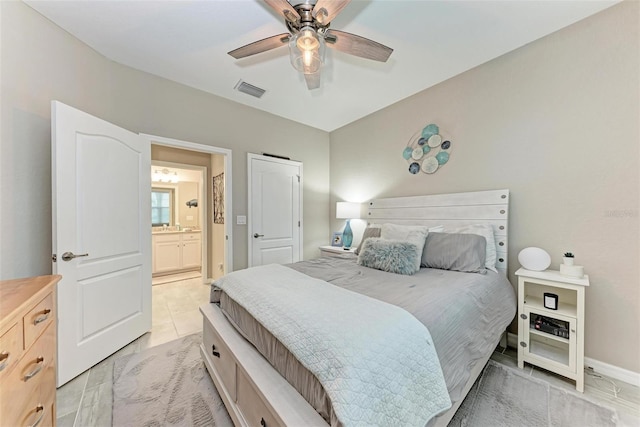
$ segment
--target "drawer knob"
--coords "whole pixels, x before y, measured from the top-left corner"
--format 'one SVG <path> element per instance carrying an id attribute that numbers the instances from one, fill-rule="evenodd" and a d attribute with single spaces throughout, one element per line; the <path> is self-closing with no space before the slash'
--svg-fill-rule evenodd
<path id="1" fill-rule="evenodd" d="M 35 410 L 35 414 L 39 414 L 39 415 L 32 425 L 31 423 L 28 427 L 35 427 L 39 425 L 43 418 L 45 413 L 45 409 L 44 405 L 40 404 L 39 403 Z"/>
<path id="2" fill-rule="evenodd" d="M 521 341 L 520 344 L 523 348 L 526 348 L 527 347 L 527 343 L 523 341 Z"/>
<path id="3" fill-rule="evenodd" d="M 10 353 L 4 351 L 0 353 L 0 371 L 4 370 L 8 364 L 9 358 Z"/>
<path id="4" fill-rule="evenodd" d="M 263 417 L 262 419 L 261 417 L 260 424 L 263 427 L 267 427 L 266 423 Z"/>
<path id="5" fill-rule="evenodd" d="M 523 313 L 524 314 L 520 314 L 520 316 L 521 318 L 526 320 L 527 319 L 527 315 Z"/>
<path id="6" fill-rule="evenodd" d="M 30 372 L 26 374 L 25 374 L 23 378 L 25 382 L 29 380 L 39 373 L 42 369 L 44 365 L 44 357 L 39 356 L 36 360 L 36 362 L 37 366 Z"/>
<path id="7" fill-rule="evenodd" d="M 212 355 L 216 357 L 220 358 L 220 353 L 217 351 L 216 350 L 215 345 L 212 345 Z"/>
<path id="8" fill-rule="evenodd" d="M 51 309 L 46 309 L 42 311 L 42 315 L 36 318 L 33 323 L 35 324 L 33 325 L 38 325 L 38 324 L 43 322 L 48 319 Z"/>

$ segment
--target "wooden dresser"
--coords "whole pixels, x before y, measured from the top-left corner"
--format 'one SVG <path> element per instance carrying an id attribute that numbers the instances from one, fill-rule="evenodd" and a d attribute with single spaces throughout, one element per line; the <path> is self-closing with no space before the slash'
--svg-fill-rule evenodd
<path id="1" fill-rule="evenodd" d="M 58 274 L 13 280 L 0 281 L 0 426 L 55 426 L 56 367 L 55 363 L 56 353 L 56 285 L 61 278 Z"/>

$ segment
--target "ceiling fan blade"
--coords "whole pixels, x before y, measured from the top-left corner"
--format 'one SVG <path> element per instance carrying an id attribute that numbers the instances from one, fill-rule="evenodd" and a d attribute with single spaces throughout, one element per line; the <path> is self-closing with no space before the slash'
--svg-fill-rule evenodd
<path id="1" fill-rule="evenodd" d="M 289 33 L 278 34 L 246 45 L 231 51 L 227 53 L 236 59 L 242 58 L 267 51 L 285 45 L 289 41 L 290 35 Z"/>
<path id="2" fill-rule="evenodd" d="M 322 25 L 326 25 L 330 22 L 341 12 L 343 8 L 349 4 L 350 0 L 318 0 L 314 7 L 312 12 L 312 16 Z"/>
<path id="3" fill-rule="evenodd" d="M 311 74 L 306 74 L 304 75 L 308 90 L 311 90 L 316 89 L 320 87 L 320 73 L 318 70 L 318 72 Z"/>
<path id="4" fill-rule="evenodd" d="M 329 30 L 325 37 L 326 45 L 339 51 L 364 58 L 382 62 L 386 62 L 393 51 L 393 49 L 376 42 L 354 34 L 336 30 Z"/>
<path id="5" fill-rule="evenodd" d="M 287 20 L 293 23 L 300 21 L 300 16 L 296 10 L 291 6 L 287 0 L 264 0 L 264 2 L 272 8 Z"/>

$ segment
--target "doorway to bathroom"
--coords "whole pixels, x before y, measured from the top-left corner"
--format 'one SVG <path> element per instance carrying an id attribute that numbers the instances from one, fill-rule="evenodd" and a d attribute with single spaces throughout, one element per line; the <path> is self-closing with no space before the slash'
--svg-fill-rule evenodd
<path id="1" fill-rule="evenodd" d="M 148 339 L 151 344 L 155 345 L 202 330 L 202 318 L 198 308 L 209 301 L 210 283 L 227 272 L 232 271 L 231 182 L 231 150 L 166 138 L 144 135 L 151 144 L 152 230 L 152 270 L 156 271 L 152 279 L 152 329 Z"/>
<path id="2" fill-rule="evenodd" d="M 151 182 L 152 255 L 152 284 L 156 285 L 188 279 L 207 278 L 210 258 L 215 263 L 215 257 L 209 257 L 208 244 L 209 234 L 205 225 L 208 212 L 207 194 L 206 189 L 208 168 L 204 166 L 154 160 L 154 148 L 152 145 Z M 192 163 L 197 163 L 199 154 L 185 153 L 183 160 L 193 159 Z M 156 153 L 155 157 L 161 157 Z"/>
<path id="3" fill-rule="evenodd" d="M 231 150 L 162 137 L 144 135 L 151 143 L 152 223 L 152 259 L 153 285 L 194 278 L 199 275 L 202 282 L 207 284 L 232 270 L 232 248 L 231 225 L 227 217 L 231 210 Z"/>

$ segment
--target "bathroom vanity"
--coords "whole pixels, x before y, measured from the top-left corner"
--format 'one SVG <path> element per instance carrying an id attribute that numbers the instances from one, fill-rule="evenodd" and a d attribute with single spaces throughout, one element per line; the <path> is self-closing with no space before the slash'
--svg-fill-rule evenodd
<path id="1" fill-rule="evenodd" d="M 169 231 L 154 231 L 152 234 L 152 249 L 153 253 L 152 266 L 152 272 L 154 276 L 169 274 L 186 271 L 200 270 L 202 259 L 202 248 L 201 231 L 181 231 L 171 230 Z"/>

